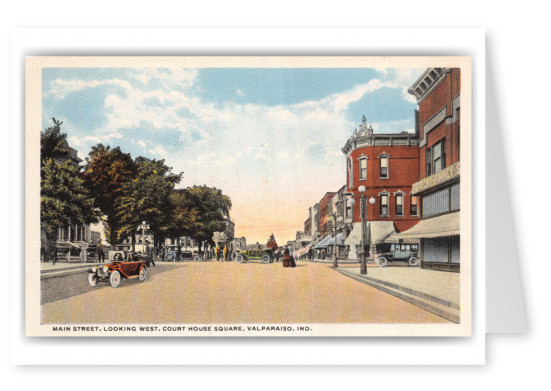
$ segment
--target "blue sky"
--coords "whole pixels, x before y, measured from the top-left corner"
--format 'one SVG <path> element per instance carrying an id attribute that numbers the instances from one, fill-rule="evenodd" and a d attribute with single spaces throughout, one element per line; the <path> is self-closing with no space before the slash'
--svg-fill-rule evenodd
<path id="1" fill-rule="evenodd" d="M 43 128 L 52 126 L 51 117 L 63 120 L 62 131 L 67 133 L 69 143 L 84 160 L 93 145 L 100 143 L 118 147 L 136 157 L 140 155 L 163 160 L 177 172 L 185 172 L 181 187 L 204 184 L 220 188 L 233 199 L 232 217 L 236 224 L 236 235 L 247 237 L 248 242 L 265 241 L 272 231 L 281 242 L 293 239 L 296 231 L 301 230 L 308 215 L 308 207 L 316 203 L 328 191 L 337 191 L 345 182 L 345 158 L 341 150 L 364 114 L 376 133 L 389 133 L 414 130 L 415 99 L 406 90 L 422 73 L 424 69 L 315 68 L 44 68 L 42 73 L 43 103 Z"/>

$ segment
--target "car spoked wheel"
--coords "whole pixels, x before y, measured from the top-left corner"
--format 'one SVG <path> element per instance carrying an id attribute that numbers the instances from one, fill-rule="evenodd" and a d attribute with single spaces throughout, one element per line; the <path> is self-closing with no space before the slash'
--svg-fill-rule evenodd
<path id="1" fill-rule="evenodd" d="M 199 262 L 201 261 L 201 257 L 197 255 L 193 258 L 195 262 Z"/>
<path id="2" fill-rule="evenodd" d="M 115 270 L 115 271 L 112 272 L 109 279 L 112 287 L 115 288 L 119 287 L 122 281 L 122 278 L 120 272 Z"/>
<path id="3" fill-rule="evenodd" d="M 388 262 L 387 258 L 383 257 L 379 257 L 377 260 L 377 263 L 379 267 L 383 267 L 387 266 Z"/>
<path id="4" fill-rule="evenodd" d="M 89 285 L 93 287 L 97 286 L 98 281 L 96 276 L 95 273 L 89 273 L 88 276 L 88 281 Z"/>
<path id="5" fill-rule="evenodd" d="M 238 254 L 235 259 L 238 263 L 242 263 L 246 262 L 246 260 L 243 255 L 239 254 Z"/>
<path id="6" fill-rule="evenodd" d="M 418 266 L 420 262 L 418 258 L 414 256 L 413 256 L 409 258 L 408 262 L 410 266 Z"/>
<path id="7" fill-rule="evenodd" d="M 263 264 L 267 264 L 270 263 L 270 258 L 271 258 L 268 254 L 262 256 L 261 260 Z"/>
<path id="8" fill-rule="evenodd" d="M 147 277 L 147 271 L 145 267 L 142 267 L 139 274 L 138 279 L 141 282 L 145 281 L 145 280 Z"/>

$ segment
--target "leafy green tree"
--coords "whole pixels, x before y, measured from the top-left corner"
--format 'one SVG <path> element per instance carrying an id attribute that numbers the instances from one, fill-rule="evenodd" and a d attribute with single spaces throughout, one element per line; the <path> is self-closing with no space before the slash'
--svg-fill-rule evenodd
<path id="1" fill-rule="evenodd" d="M 198 221 L 198 211 L 193 209 L 186 190 L 182 189 L 174 189 L 169 196 L 169 205 L 168 218 L 166 224 L 161 231 L 161 237 L 166 238 L 177 238 L 178 242 L 178 252 L 181 252 L 181 248 L 180 237 L 185 236 L 192 237 Z"/>
<path id="2" fill-rule="evenodd" d="M 69 161 L 57 165 L 51 157 L 44 161 L 41 170 L 41 227 L 45 235 L 45 261 L 48 261 L 54 250 L 58 228 L 70 224 L 87 224 L 97 221 L 97 217 L 94 211 L 92 201 L 86 188 L 79 169 L 73 162 Z"/>
<path id="3" fill-rule="evenodd" d="M 176 184 L 181 180 L 181 174 L 172 173 L 172 168 L 165 165 L 163 160 L 153 160 L 142 157 L 138 157 L 135 161 L 136 173 L 134 177 L 123 185 L 123 195 L 116 200 L 117 217 L 120 224 L 117 231 L 119 238 L 135 235 L 136 230 L 141 221 L 146 221 L 154 235 L 156 248 L 162 238 L 170 219 L 172 210 L 170 201 L 170 197 Z"/>
<path id="4" fill-rule="evenodd" d="M 81 224 L 91 223 L 97 220 L 90 196 L 83 182 L 81 170 L 76 160 L 72 159 L 70 150 L 66 139 L 67 135 L 60 130 L 62 122 L 52 118 L 54 126 L 45 129 L 41 134 L 41 237 L 41 246 L 44 253 L 44 260 L 48 261 L 53 254 L 58 228 L 72 223 Z"/>
<path id="5" fill-rule="evenodd" d="M 55 126 L 47 128 L 41 133 L 41 168 L 48 159 L 52 159 L 55 161 L 66 160 L 70 158 L 70 152 L 66 138 L 68 137 L 65 133 L 61 133 L 60 127 L 63 122 L 59 121 L 52 117 Z"/>
<path id="6" fill-rule="evenodd" d="M 94 204 L 106 218 L 106 231 L 108 240 L 111 244 L 115 244 L 119 242 L 119 238 L 118 234 L 121 224 L 119 220 L 116 206 L 120 198 L 125 196 L 125 191 L 130 181 L 136 176 L 136 167 L 130 155 L 122 152 L 119 147 L 112 148 L 99 144 L 92 148 L 86 161 L 84 172 L 85 183 L 94 199 Z"/>
<path id="7" fill-rule="evenodd" d="M 205 240 L 213 245 L 212 237 L 215 232 L 224 232 L 227 226 L 227 221 L 232 204 L 230 198 L 222 193 L 220 189 L 203 186 L 195 186 L 185 190 L 188 200 L 189 209 L 197 216 L 195 223 L 194 223 L 191 237 L 200 243 Z"/>

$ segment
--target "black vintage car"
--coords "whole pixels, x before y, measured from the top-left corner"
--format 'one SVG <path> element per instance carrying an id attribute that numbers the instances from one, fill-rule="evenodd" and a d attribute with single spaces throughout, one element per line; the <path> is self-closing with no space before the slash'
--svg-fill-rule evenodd
<path id="1" fill-rule="evenodd" d="M 235 258 L 237 262 L 241 263 L 245 263 L 250 259 L 260 259 L 262 263 L 266 264 L 268 263 L 272 263 L 274 260 L 273 252 L 271 248 L 266 249 L 248 250 L 241 251 L 237 254 L 236 258 Z"/>
<path id="2" fill-rule="evenodd" d="M 418 256 L 418 244 L 412 244 L 399 243 L 395 244 L 392 244 L 390 248 L 390 252 L 384 253 L 379 256 L 376 261 L 379 267 L 386 267 L 388 263 L 397 261 L 402 262 L 407 262 L 411 266 L 418 266 L 420 262 Z"/>

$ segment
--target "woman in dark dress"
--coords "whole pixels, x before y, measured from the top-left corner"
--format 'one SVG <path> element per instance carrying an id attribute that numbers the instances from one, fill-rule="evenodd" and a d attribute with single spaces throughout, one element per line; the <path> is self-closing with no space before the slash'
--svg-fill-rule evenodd
<path id="1" fill-rule="evenodd" d="M 285 247 L 285 249 L 283 253 L 284 257 L 283 258 L 283 267 L 289 267 L 290 265 L 290 252 L 288 247 Z"/>

